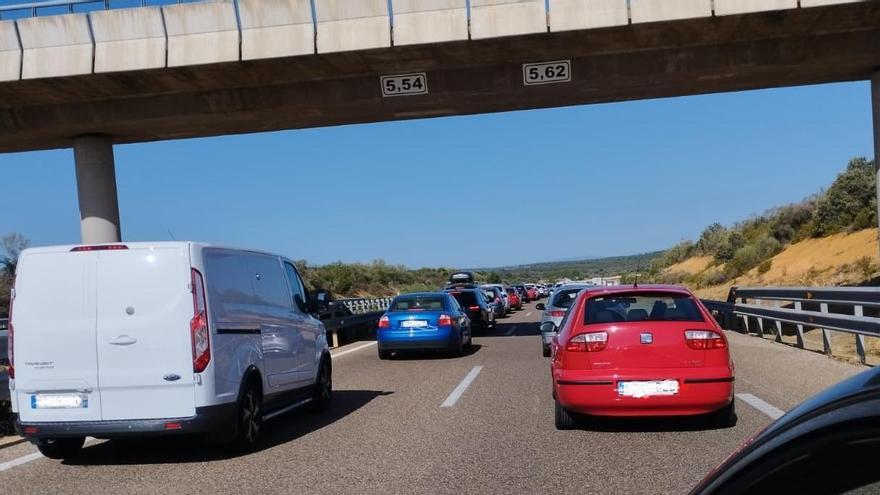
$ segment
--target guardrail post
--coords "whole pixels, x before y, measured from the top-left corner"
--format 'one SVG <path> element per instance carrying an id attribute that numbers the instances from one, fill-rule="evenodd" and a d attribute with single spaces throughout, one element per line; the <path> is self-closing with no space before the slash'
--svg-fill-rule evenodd
<path id="1" fill-rule="evenodd" d="M 763 318 L 759 317 L 757 317 L 758 336 L 763 339 L 764 337 L 764 331 Z"/>
<path id="2" fill-rule="evenodd" d="M 776 335 L 775 341 L 781 343 L 783 342 L 782 335 L 782 321 L 776 320 L 773 322 L 775 323 Z M 779 310 L 781 306 L 780 300 L 774 300 L 774 307 Z"/>
<path id="3" fill-rule="evenodd" d="M 858 334 L 855 335 L 857 353 L 861 364 L 866 365 L 866 355 L 864 337 L 865 336 Z M 854 316 L 863 316 L 863 306 L 857 304 L 854 308 Z"/>
<path id="4" fill-rule="evenodd" d="M 796 324 L 796 347 L 804 349 L 804 325 L 800 324 Z M 796 301 L 794 305 L 796 311 L 802 311 L 802 304 L 800 301 Z"/>
<path id="5" fill-rule="evenodd" d="M 829 330 L 822 328 L 823 350 L 826 355 L 832 355 L 831 339 L 831 335 Z M 827 313 L 829 312 L 827 303 L 820 303 L 820 311 L 823 313 Z"/>

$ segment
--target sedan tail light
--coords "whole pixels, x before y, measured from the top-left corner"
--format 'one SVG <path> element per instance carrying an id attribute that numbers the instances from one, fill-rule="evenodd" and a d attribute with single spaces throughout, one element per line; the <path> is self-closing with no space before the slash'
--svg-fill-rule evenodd
<path id="1" fill-rule="evenodd" d="M 566 313 L 565 311 L 557 310 L 553 310 L 551 311 L 547 311 L 546 310 L 545 315 L 549 317 L 564 317 Z"/>
<path id="2" fill-rule="evenodd" d="M 573 352 L 596 352 L 604 350 L 607 344 L 608 336 L 607 332 L 596 332 L 592 333 L 585 333 L 577 335 L 571 338 L 566 345 L 566 351 Z"/>
<path id="3" fill-rule="evenodd" d="M 379 320 L 378 324 L 378 328 L 382 329 L 386 329 L 390 328 L 390 320 L 388 316 L 387 315 L 383 315 Z"/>
<path id="4" fill-rule="evenodd" d="M 686 342 L 689 347 L 696 350 L 715 349 L 723 349 L 727 347 L 726 341 L 724 339 L 721 335 L 714 331 L 708 330 L 687 330 L 685 333 Z"/>
<path id="5" fill-rule="evenodd" d="M 452 326 L 452 320 L 450 316 L 445 314 L 441 314 L 438 319 L 438 326 L 444 327 L 447 326 Z"/>

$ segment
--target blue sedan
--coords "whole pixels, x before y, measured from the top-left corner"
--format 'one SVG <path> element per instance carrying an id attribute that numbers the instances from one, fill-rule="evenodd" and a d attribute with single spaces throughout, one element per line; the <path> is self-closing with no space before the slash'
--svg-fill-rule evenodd
<path id="1" fill-rule="evenodd" d="M 441 292 L 428 292 L 401 295 L 395 298 L 386 312 L 379 320 L 378 331 L 378 352 L 380 359 L 389 359 L 393 351 L 408 350 L 444 350 L 458 356 L 462 355 L 465 349 L 470 348 L 472 339 L 470 321 L 466 313 L 451 295 Z"/>

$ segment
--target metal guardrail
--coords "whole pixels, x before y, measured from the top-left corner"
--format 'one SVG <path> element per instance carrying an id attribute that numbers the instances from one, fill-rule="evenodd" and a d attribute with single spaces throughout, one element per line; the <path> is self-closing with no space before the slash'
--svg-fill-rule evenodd
<path id="1" fill-rule="evenodd" d="M 751 333 L 751 319 L 756 321 L 756 334 L 765 337 L 765 319 L 771 322 L 776 341 L 781 342 L 785 324 L 793 328 L 796 336 L 796 347 L 804 348 L 804 329 L 818 329 L 822 331 L 823 351 L 830 356 L 832 351 L 830 330 L 854 334 L 857 353 L 861 362 L 866 363 L 864 336 L 880 337 L 880 318 L 865 315 L 865 308 L 880 308 L 880 288 L 872 287 L 766 287 L 732 287 L 726 301 L 703 300 L 704 304 L 713 312 L 726 329 L 741 329 L 746 333 Z"/>
<path id="2" fill-rule="evenodd" d="M 393 298 L 378 298 L 376 299 L 346 299 L 330 302 L 327 310 L 321 314 L 321 319 L 329 333 L 330 343 L 334 348 L 339 346 L 339 334 L 350 330 L 355 331 L 359 328 L 375 326 L 381 316 L 390 305 Z"/>

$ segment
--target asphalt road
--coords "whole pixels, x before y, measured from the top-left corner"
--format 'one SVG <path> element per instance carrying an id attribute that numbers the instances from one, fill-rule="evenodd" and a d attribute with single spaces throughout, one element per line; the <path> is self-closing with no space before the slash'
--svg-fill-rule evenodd
<path id="1" fill-rule="evenodd" d="M 372 343 L 357 343 L 334 351 L 334 404 L 323 416 L 294 411 L 267 424 L 264 449 L 250 455 L 234 456 L 187 438 L 89 443 L 77 460 L 61 462 L 42 459 L 28 443 L 0 450 L 0 486 L 4 493 L 24 494 L 31 493 L 359 493 L 536 493 L 683 494 L 748 437 L 771 422 L 771 416 L 738 398 L 738 425 L 728 429 L 702 430 L 689 420 L 600 421 L 581 431 L 561 432 L 554 430 L 548 359 L 541 356 L 537 325 L 540 313 L 531 306 L 499 322 L 497 330 L 476 338 L 474 351 L 463 358 L 417 355 L 381 362 Z M 737 393 L 750 394 L 772 408 L 787 410 L 820 390 L 863 369 L 818 354 L 738 334 L 729 334 L 737 370 Z"/>

